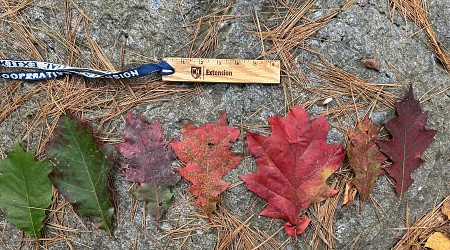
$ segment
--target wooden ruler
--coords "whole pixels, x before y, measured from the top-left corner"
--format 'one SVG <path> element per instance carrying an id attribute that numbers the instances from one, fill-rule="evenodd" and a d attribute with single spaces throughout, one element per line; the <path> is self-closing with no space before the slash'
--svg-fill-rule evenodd
<path id="1" fill-rule="evenodd" d="M 278 84 L 280 81 L 280 61 L 276 60 L 254 60 L 232 59 L 218 59 L 196 58 L 164 58 L 175 70 L 175 73 L 171 75 L 163 75 L 161 80 L 166 81 L 199 82 L 210 82 L 233 83 L 261 83 Z"/>

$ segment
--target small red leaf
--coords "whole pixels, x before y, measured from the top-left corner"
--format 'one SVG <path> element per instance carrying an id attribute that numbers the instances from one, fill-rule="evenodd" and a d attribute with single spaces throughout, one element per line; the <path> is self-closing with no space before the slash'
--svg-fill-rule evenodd
<path id="1" fill-rule="evenodd" d="M 379 148 L 376 143 L 379 138 L 379 127 L 377 126 L 366 116 L 362 122 L 358 123 L 356 129 L 349 132 L 349 138 L 351 142 L 348 146 L 347 151 L 349 164 L 355 173 L 355 177 L 352 181 L 358 191 L 361 201 L 365 202 L 374 186 L 378 177 L 382 172 L 381 163 L 386 160 L 386 157 L 381 153 Z"/>
<path id="2" fill-rule="evenodd" d="M 138 199 L 147 202 L 147 207 L 151 215 L 158 220 L 164 215 L 168 208 L 173 195 L 172 189 L 180 178 L 178 174 L 172 170 L 171 165 L 176 158 L 172 149 L 167 144 L 169 143 L 161 141 L 162 133 L 162 128 L 159 122 L 148 123 L 143 116 L 137 116 L 130 111 L 126 115 L 126 128 L 122 134 L 124 137 L 124 142 L 119 145 L 120 152 L 125 159 L 119 163 L 124 171 L 125 179 L 131 182 L 137 182 L 141 184 L 137 189 L 133 191 Z"/>
<path id="3" fill-rule="evenodd" d="M 311 204 L 322 201 L 334 195 L 338 191 L 329 187 L 326 182 L 333 172 L 337 170 L 345 158 L 345 149 L 340 144 L 328 145 L 326 141 L 329 125 L 325 117 L 320 117 L 310 122 L 307 112 L 298 105 L 291 110 L 286 118 L 274 117 L 268 118 L 273 132 L 270 137 L 266 137 L 251 133 L 247 134 L 248 146 L 251 154 L 256 158 L 256 162 L 259 168 L 258 172 L 241 177 L 249 189 L 268 202 L 268 206 L 262 211 L 260 215 L 286 220 L 285 231 L 290 235 L 294 236 L 303 232 L 311 220 L 304 214 Z"/>
<path id="4" fill-rule="evenodd" d="M 189 181 L 193 184 L 189 191 L 193 194 L 197 196 L 196 204 L 200 206 L 205 213 L 209 215 L 216 210 L 216 203 L 220 200 L 218 195 L 228 188 L 229 183 L 222 180 L 222 176 L 230 170 L 236 167 L 241 162 L 241 156 L 237 153 L 233 153 L 230 149 L 230 142 L 235 142 L 240 133 L 238 129 L 227 125 L 226 111 L 221 111 L 219 119 L 217 123 L 203 125 L 198 128 L 188 122 L 182 131 L 183 141 L 171 144 L 176 154 L 181 160 L 187 164 L 185 168 L 179 168 L 182 177 Z"/>
<path id="5" fill-rule="evenodd" d="M 435 130 L 426 130 L 425 126 L 428 116 L 426 112 L 422 112 L 419 101 L 414 98 L 413 90 L 411 85 L 408 95 L 400 102 L 396 106 L 398 117 L 388 121 L 385 125 L 392 136 L 391 140 L 377 142 L 382 152 L 386 154 L 394 163 L 392 167 L 385 168 L 385 170 L 396 182 L 395 190 L 400 197 L 413 182 L 409 174 L 418 168 L 423 162 L 420 156 L 429 146 L 436 132 Z"/>

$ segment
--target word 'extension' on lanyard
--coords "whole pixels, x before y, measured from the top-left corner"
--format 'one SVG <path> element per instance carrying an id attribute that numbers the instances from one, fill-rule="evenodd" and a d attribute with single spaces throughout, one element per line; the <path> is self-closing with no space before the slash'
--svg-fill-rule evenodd
<path id="1" fill-rule="evenodd" d="M 113 72 L 81 67 L 74 67 L 46 62 L 27 60 L 10 60 L 0 59 L 0 67 L 35 69 L 40 71 L 4 72 L 0 72 L 0 78 L 12 80 L 33 81 L 55 79 L 70 74 L 75 74 L 90 78 L 100 78 L 127 79 L 140 77 L 152 74 L 157 74 L 162 75 L 162 81 L 201 82 L 257 83 L 270 83 L 275 84 L 280 82 L 280 61 L 276 60 L 255 60 L 233 59 L 216 59 L 194 58 L 166 58 L 159 63 L 149 64 L 144 64 L 140 66 L 119 72 Z"/>

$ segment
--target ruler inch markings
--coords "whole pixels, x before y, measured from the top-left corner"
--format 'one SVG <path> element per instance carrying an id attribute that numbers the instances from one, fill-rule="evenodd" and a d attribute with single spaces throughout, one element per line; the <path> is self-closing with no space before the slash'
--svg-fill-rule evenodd
<path id="1" fill-rule="evenodd" d="M 169 57 L 163 59 L 175 69 L 175 73 L 170 75 L 163 75 L 161 80 L 166 81 L 197 82 L 237 83 L 255 83 L 280 84 L 280 60 L 261 60 L 239 59 L 226 59 L 204 58 L 187 58 Z"/>

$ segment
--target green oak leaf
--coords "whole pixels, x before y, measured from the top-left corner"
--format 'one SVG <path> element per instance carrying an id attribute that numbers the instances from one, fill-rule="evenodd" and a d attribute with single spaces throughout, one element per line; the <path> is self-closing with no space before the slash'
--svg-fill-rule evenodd
<path id="1" fill-rule="evenodd" d="M 50 163 L 46 161 L 40 162 L 35 160 L 32 152 L 25 152 L 17 142 L 9 153 L 7 159 L 0 160 L 0 208 L 7 212 L 6 219 L 20 229 L 27 233 L 30 237 L 37 238 L 41 236 L 40 232 L 43 227 L 43 222 L 46 216 L 45 213 L 52 201 L 52 187 L 48 175 L 52 169 Z"/>
<path id="2" fill-rule="evenodd" d="M 47 157 L 53 162 L 53 170 L 49 176 L 53 184 L 57 189 L 71 204 L 76 212 L 81 216 L 85 216 L 92 219 L 96 227 L 105 230 L 112 236 L 112 219 L 114 212 L 114 208 L 111 196 L 112 192 L 108 185 L 110 174 L 110 160 L 106 151 L 95 139 L 90 125 L 86 122 L 82 122 L 77 118 L 70 116 L 62 116 L 51 139 L 46 146 L 46 151 Z"/>

